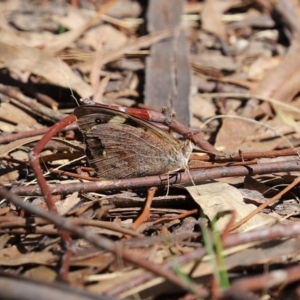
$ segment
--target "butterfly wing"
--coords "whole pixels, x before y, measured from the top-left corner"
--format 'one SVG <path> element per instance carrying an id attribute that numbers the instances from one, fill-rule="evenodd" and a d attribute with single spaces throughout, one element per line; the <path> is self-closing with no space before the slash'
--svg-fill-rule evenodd
<path id="1" fill-rule="evenodd" d="M 191 152 L 191 147 L 183 142 L 179 141 L 169 134 L 150 123 L 122 112 L 116 111 L 112 109 L 93 106 L 83 106 L 75 109 L 74 113 L 78 119 L 77 121 L 79 128 L 83 134 L 87 145 L 87 149 L 86 153 L 89 163 L 96 171 L 99 176 L 108 179 L 126 178 L 161 174 L 176 170 L 187 164 L 188 158 Z"/>

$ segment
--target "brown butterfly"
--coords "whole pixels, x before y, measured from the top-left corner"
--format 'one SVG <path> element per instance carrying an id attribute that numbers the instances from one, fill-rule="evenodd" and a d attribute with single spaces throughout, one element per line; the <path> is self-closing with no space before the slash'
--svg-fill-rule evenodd
<path id="1" fill-rule="evenodd" d="M 99 177 L 107 179 L 116 179 L 165 174 L 169 172 L 178 170 L 187 165 L 189 157 L 192 151 L 192 143 L 189 141 L 179 141 L 171 135 L 157 127 L 149 122 L 119 111 L 109 108 L 98 107 L 94 105 L 84 105 L 75 109 L 74 113 L 77 118 L 79 128 L 83 135 L 87 146 L 86 155 L 89 163 L 96 171 Z"/>

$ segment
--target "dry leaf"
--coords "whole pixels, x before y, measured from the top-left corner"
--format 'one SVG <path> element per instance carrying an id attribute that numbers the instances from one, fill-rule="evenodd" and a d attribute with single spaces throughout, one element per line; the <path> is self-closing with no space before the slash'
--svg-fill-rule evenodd
<path id="1" fill-rule="evenodd" d="M 92 257 L 85 258 L 78 260 L 77 261 L 76 257 L 72 260 L 71 265 L 74 266 L 90 267 L 97 268 L 100 273 L 100 270 L 104 270 L 106 268 L 114 261 L 115 257 L 110 253 L 101 253 Z"/>
<path id="2" fill-rule="evenodd" d="M 13 46 L 0 42 L 0 60 L 4 65 L 5 67 L 29 72 L 40 76 L 46 79 L 51 83 L 76 91 L 81 97 L 88 97 L 92 95 L 92 90 L 89 84 L 83 81 L 78 75 L 74 74 L 67 64 L 41 50 L 24 46 Z"/>
<path id="3" fill-rule="evenodd" d="M 223 9 L 222 4 L 226 3 L 226 9 L 228 4 L 223 1 L 210 0 L 206 0 L 204 4 L 201 16 L 203 30 L 205 30 L 225 40 L 226 40 L 226 33 L 224 24 L 222 20 L 222 15 L 224 11 L 224 7 Z"/>
<path id="4" fill-rule="evenodd" d="M 245 150 L 249 150 L 244 147 L 242 148 L 242 145 L 245 140 L 247 135 L 251 134 L 255 130 L 255 126 L 251 123 L 250 123 L 245 120 L 238 119 L 234 118 L 230 118 L 230 114 L 234 115 L 236 114 L 232 111 L 228 113 L 229 117 L 228 118 L 224 117 L 222 121 L 222 125 L 217 135 L 216 142 L 214 146 L 218 149 L 223 149 L 224 152 L 230 153 L 238 151 L 240 149 Z"/>
<path id="5" fill-rule="evenodd" d="M 193 198 L 210 220 L 214 218 L 217 213 L 228 210 L 234 210 L 236 215 L 235 222 L 237 222 L 256 209 L 255 205 L 244 203 L 242 194 L 235 188 L 225 183 L 216 182 L 190 187 L 186 187 L 187 190 Z M 269 226 L 275 223 L 276 219 L 270 216 L 261 213 L 255 216 L 243 225 L 237 229 L 238 232 L 242 232 L 259 227 L 265 226 Z M 217 227 L 221 232 L 227 224 L 230 216 L 225 216 L 217 221 Z"/>
<path id="6" fill-rule="evenodd" d="M 224 40 L 226 40 L 226 33 L 224 24 L 222 20 L 222 16 L 224 12 L 225 12 L 231 8 L 238 6 L 242 4 L 241 1 L 237 0 L 231 0 L 227 1 L 219 0 L 205 0 L 201 15 L 202 25 L 203 30 L 205 30 L 223 39 Z"/>
<path id="7" fill-rule="evenodd" d="M 17 170 L 13 170 L 9 172 L 6 172 L 10 169 L 7 169 L 4 175 L 2 172 L 0 172 L 0 185 L 5 186 L 5 185 L 9 185 L 14 181 L 18 179 L 19 175 L 19 171 Z M 1 175 L 2 173 L 3 175 Z M 0 170 L 1 171 L 1 168 Z"/>
<path id="8" fill-rule="evenodd" d="M 13 124 L 18 125 L 25 127 L 24 129 L 25 131 L 26 127 L 37 128 L 41 127 L 36 120 L 26 113 L 21 109 L 9 103 L 1 103 L 0 116 L 1 119 Z M 2 55 L 0 54 L 0 61 Z M 0 48 L 0 53 L 1 53 L 1 49 Z"/>
<path id="9" fill-rule="evenodd" d="M 60 201 L 57 201 L 55 204 L 59 213 L 59 214 L 63 215 L 65 214 L 70 210 L 74 208 L 80 201 L 81 200 L 79 196 L 78 198 L 78 192 L 74 192 L 74 193 L 65 199 Z"/>
<path id="10" fill-rule="evenodd" d="M 24 276 L 34 279 L 41 280 L 47 282 L 53 282 L 57 277 L 57 273 L 53 270 L 48 267 L 44 266 L 40 266 L 27 270 L 24 274 Z"/>
<path id="11" fill-rule="evenodd" d="M 50 265 L 55 261 L 57 260 L 57 256 L 50 252 L 45 251 L 43 252 L 34 252 L 23 254 L 16 255 L 8 257 L 6 256 L 0 256 L 0 266 L 18 266 L 26 264 L 30 264 L 34 263 L 37 264 Z"/>
<path id="12" fill-rule="evenodd" d="M 92 47 L 93 49 L 97 49 L 98 45 L 99 36 L 103 36 L 103 50 L 108 51 L 113 50 L 111 49 L 116 49 L 124 45 L 128 41 L 128 37 L 123 33 L 112 26 L 110 25 L 102 25 L 102 26 L 90 29 L 90 30 L 86 32 L 86 33 L 80 41 L 81 42 L 88 46 Z"/>

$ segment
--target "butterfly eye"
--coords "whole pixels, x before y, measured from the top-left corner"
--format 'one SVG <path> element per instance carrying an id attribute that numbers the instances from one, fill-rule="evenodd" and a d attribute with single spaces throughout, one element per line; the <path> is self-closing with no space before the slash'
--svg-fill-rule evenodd
<path id="1" fill-rule="evenodd" d="M 101 124 L 102 122 L 100 118 L 96 118 L 95 121 L 96 124 Z"/>

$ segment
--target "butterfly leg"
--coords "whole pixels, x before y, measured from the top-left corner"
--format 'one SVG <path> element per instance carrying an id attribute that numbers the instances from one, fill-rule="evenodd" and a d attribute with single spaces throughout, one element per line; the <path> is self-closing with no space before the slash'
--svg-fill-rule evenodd
<path id="1" fill-rule="evenodd" d="M 36 177 L 37 181 L 44 196 L 48 209 L 54 212 L 58 213 L 57 209 L 53 200 L 52 197 L 51 191 L 43 175 L 43 172 L 39 162 L 39 157 L 40 153 L 52 137 L 65 127 L 70 124 L 76 121 L 76 117 L 72 114 L 71 114 L 51 127 L 48 131 L 42 138 L 35 146 L 33 150 L 29 154 L 29 158 L 31 165 Z M 72 256 L 71 245 L 71 239 L 70 234 L 66 231 L 61 231 L 61 237 L 65 247 L 66 251 L 62 259 L 61 266 L 59 274 L 62 279 L 67 281 L 70 260 Z"/>

